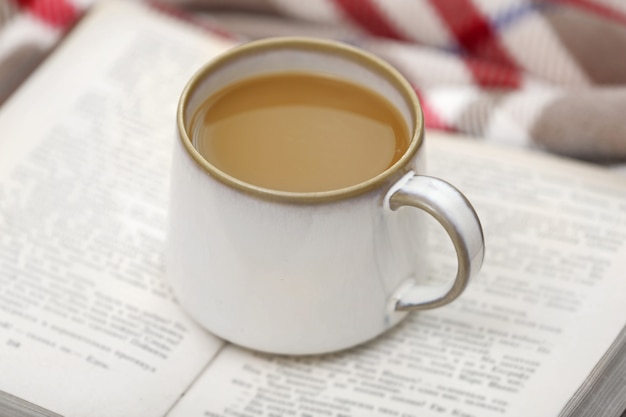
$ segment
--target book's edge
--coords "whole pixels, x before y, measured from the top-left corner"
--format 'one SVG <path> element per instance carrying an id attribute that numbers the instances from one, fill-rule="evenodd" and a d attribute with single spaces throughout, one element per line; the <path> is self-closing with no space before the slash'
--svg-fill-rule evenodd
<path id="1" fill-rule="evenodd" d="M 626 186 L 626 175 L 617 171 L 613 166 L 604 163 L 581 159 L 574 158 L 566 155 L 550 152 L 538 146 L 522 147 L 498 142 L 488 141 L 461 133 L 453 133 L 436 130 L 431 130 L 427 129 L 425 133 L 426 139 L 426 147 L 437 146 L 436 142 L 447 142 L 454 141 L 456 147 L 463 147 L 467 141 L 467 146 L 474 147 L 478 145 L 489 152 L 500 155 L 503 157 L 510 157 L 514 155 L 521 158 L 533 159 L 533 163 L 540 163 L 553 166 L 556 171 L 560 166 L 572 170 L 583 171 L 588 174 L 595 175 L 600 175 L 614 182 L 618 182 L 620 187 Z M 442 146 L 450 146 L 449 143 Z"/>
<path id="2" fill-rule="evenodd" d="M 588 377 L 560 413 L 558 417 L 626 417 L 626 327 L 624 327 L 611 346 L 596 365 Z"/>
<path id="3" fill-rule="evenodd" d="M 22 80 L 16 84 L 6 97 L 0 103 L 0 110 L 5 109 L 10 106 L 6 105 L 13 100 L 23 86 L 27 84 L 34 74 L 42 70 L 46 63 L 64 44 L 67 39 L 71 37 L 78 27 L 82 26 L 83 21 L 93 10 L 97 6 L 91 6 L 86 8 L 70 26 L 65 31 L 59 40 L 47 51 L 43 54 L 35 65 L 24 75 Z M 39 406 L 33 403 L 11 394 L 0 390 L 0 416 L 5 417 L 64 417 L 50 410 Z"/>
<path id="4" fill-rule="evenodd" d="M 143 5 L 149 10 L 158 13 L 172 20 L 182 23 L 190 28 L 203 32 L 208 33 L 212 36 L 228 42 L 237 43 L 244 40 L 239 36 L 215 23 L 199 17 L 191 11 L 173 4 L 160 0 L 142 0 L 138 3 Z"/>
<path id="5" fill-rule="evenodd" d="M 576 391 L 559 413 L 558 417 L 626 417 L 626 325 L 615 337 L 608 348 Z M 485 146 L 486 151 L 492 153 L 494 157 L 510 155 L 513 150 L 517 156 L 525 160 L 531 160 L 536 163 L 548 165 L 556 169 L 562 168 L 587 175 L 593 176 L 605 182 L 606 187 L 613 187 L 622 190 L 626 183 L 626 177 L 617 173 L 610 169 L 590 162 L 577 160 L 564 156 L 548 153 L 536 148 L 513 148 L 502 144 L 481 142 L 481 146 Z M 431 131 L 427 131 L 428 140 L 427 145 L 437 147 L 437 142 L 441 140 L 447 148 L 451 141 L 456 141 L 456 149 L 465 147 L 465 141 L 476 142 L 472 137 Z M 466 146 L 475 146 L 472 142 Z"/>
<path id="6" fill-rule="evenodd" d="M 16 76 L 17 81 L 14 82 L 13 85 L 6 90 L 4 96 L 0 96 L 0 108 L 12 98 L 38 69 L 45 64 L 48 59 L 54 52 L 76 28 L 85 16 L 95 6 L 89 5 L 83 10 L 80 10 L 76 18 L 68 26 L 63 29 L 59 39 L 54 42 L 50 47 L 41 47 L 40 54 L 31 58 L 30 64 L 27 64 L 27 68 L 22 68 L 23 72 Z M 1 5 L 2 0 L 0 0 Z"/>
<path id="7" fill-rule="evenodd" d="M 236 35 L 217 25 L 198 18 L 192 13 L 180 7 L 158 0 L 141 0 L 130 2 L 123 0 L 103 0 L 86 6 L 77 17 L 63 32 L 61 36 L 48 50 L 43 53 L 21 78 L 0 101 L 0 110 L 8 103 L 40 68 L 45 66 L 46 62 L 73 36 L 90 16 L 108 9 L 123 7 L 127 9 L 139 9 L 184 26 L 199 32 L 204 32 L 224 42 L 235 44 L 241 41 Z"/>
<path id="8" fill-rule="evenodd" d="M 83 9 L 77 19 L 69 26 L 65 30 L 61 38 L 43 54 L 39 62 L 30 69 L 21 82 L 17 83 L 9 94 L 0 103 L 0 114 L 10 107 L 10 103 L 16 100 L 21 90 L 38 72 L 45 71 L 48 61 L 52 60 L 74 37 L 79 36 L 82 28 L 89 25 L 96 16 L 108 13 L 113 10 L 125 10 L 148 14 L 159 19 L 164 19 L 174 24 L 186 26 L 191 30 L 208 33 L 215 38 L 227 42 L 232 40 L 226 32 L 222 32 L 209 26 L 198 25 L 184 13 L 176 13 L 176 7 L 166 7 L 156 0 L 141 0 L 137 2 L 127 2 L 123 0 L 104 0 Z M 0 417 L 65 417 L 63 415 L 7 392 L 0 390 Z M 199 376 L 218 355 L 225 343 L 199 372 L 192 382 L 184 389 L 186 393 Z M 178 398 L 171 407 L 175 406 L 179 402 Z"/>
<path id="9" fill-rule="evenodd" d="M 0 391 L 0 416 L 7 417 L 62 417 L 62 416 L 44 408 L 38 406 L 32 403 L 10 394 L 2 391 Z"/>

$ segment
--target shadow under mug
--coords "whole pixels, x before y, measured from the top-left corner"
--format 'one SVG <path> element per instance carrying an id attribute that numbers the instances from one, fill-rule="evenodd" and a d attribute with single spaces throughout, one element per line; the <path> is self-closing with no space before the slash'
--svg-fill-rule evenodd
<path id="1" fill-rule="evenodd" d="M 372 339 L 399 322 L 408 311 L 441 307 L 457 298 L 481 266 L 484 254 L 484 239 L 480 222 L 470 203 L 456 188 L 441 180 L 423 175 L 423 117 L 417 97 L 408 82 L 391 66 L 372 55 L 341 43 L 301 38 L 277 38 L 253 42 L 231 49 L 199 70 L 187 84 L 180 99 L 177 116 L 178 134 L 173 156 L 166 263 L 168 279 L 180 304 L 194 319 L 211 332 L 231 342 L 251 349 L 280 354 L 317 354 L 344 349 Z M 193 146 L 189 131 L 190 120 L 200 104 L 223 87 L 251 77 L 287 71 L 301 71 L 330 74 L 367 87 L 385 97 L 400 111 L 410 133 L 409 147 L 397 163 L 370 180 L 339 190 L 311 193 L 295 193 L 265 189 L 246 183 L 219 170 L 204 159 Z M 428 259 L 424 213 L 431 215 L 442 225 L 454 244 L 458 263 L 457 274 L 441 287 L 423 285 Z M 410 205 L 419 209 L 398 209 Z"/>

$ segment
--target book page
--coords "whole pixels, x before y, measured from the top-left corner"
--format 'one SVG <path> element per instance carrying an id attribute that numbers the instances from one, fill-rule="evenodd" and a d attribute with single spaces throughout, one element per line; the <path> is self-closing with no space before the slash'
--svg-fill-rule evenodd
<path id="1" fill-rule="evenodd" d="M 162 259 L 164 246 L 170 159 L 175 133 L 175 118 L 178 95 L 196 68 L 231 44 L 131 2 L 106 2 L 75 29 L 69 38 L 0 111 L 0 390 L 67 417 L 163 416 L 224 343 L 196 326 L 178 307 L 164 281 Z"/>
<path id="2" fill-rule="evenodd" d="M 626 180 L 598 170 L 548 157 L 504 150 L 435 135 L 427 135 L 429 174 L 447 179 L 467 194 L 483 221 L 487 250 L 483 270 L 459 299 L 441 309 L 412 313 L 399 326 L 370 343 L 342 352 L 316 357 L 280 357 L 250 352 L 231 345 L 225 348 L 169 416 L 173 417 L 262 416 L 369 416 L 428 417 L 557 416 L 625 325 L 626 281 L 621 278 L 626 267 Z M 456 269 L 450 241 L 437 226 L 432 233 L 432 272 L 426 281 L 440 281 L 453 275 Z"/>

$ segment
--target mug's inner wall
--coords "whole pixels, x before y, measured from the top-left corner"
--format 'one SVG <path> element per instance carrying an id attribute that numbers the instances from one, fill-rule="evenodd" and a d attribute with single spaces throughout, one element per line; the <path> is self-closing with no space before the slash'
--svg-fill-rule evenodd
<path id="1" fill-rule="evenodd" d="M 399 110 L 408 128 L 409 138 L 416 140 L 414 136 L 416 124 L 411 104 L 399 90 L 397 82 L 392 75 L 368 59 L 348 53 L 341 49 L 325 48 L 304 49 L 286 46 L 278 49 L 251 49 L 249 53 L 235 55 L 232 59 L 219 62 L 208 71 L 202 74 L 190 96 L 184 114 L 184 123 L 187 135 L 191 138 L 189 125 L 194 114 L 206 98 L 229 85 L 248 78 L 282 72 L 298 71 L 331 75 L 347 81 L 365 86 L 384 97 Z"/>
<path id="2" fill-rule="evenodd" d="M 182 145 L 188 153 L 206 173 L 228 186 L 264 199 L 289 203 L 320 203 L 347 199 L 380 187 L 390 179 L 394 181 L 409 170 L 423 139 L 423 122 L 421 109 L 415 93 L 408 82 L 387 63 L 367 53 L 334 42 L 309 40 L 301 38 L 279 38 L 271 40 L 258 41 L 235 48 L 208 64 L 194 75 L 183 92 L 178 109 L 178 126 Z M 378 175 L 366 181 L 344 188 L 320 192 L 296 192 L 282 191 L 255 186 L 222 172 L 204 159 L 193 145 L 190 124 L 195 112 L 206 99 L 225 87 L 249 78 L 282 72 L 311 72 L 323 74 L 359 84 L 370 89 L 384 97 L 397 108 L 407 126 L 410 140 L 406 152 L 390 167 Z"/>

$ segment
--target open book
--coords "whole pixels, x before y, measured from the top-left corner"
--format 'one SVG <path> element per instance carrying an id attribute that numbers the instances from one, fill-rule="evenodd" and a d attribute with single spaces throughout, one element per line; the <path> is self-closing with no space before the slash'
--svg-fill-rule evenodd
<path id="1" fill-rule="evenodd" d="M 497 148 L 427 133 L 429 172 L 457 184 L 473 202 L 484 224 L 487 246 L 484 269 L 461 298 L 441 309 L 411 314 L 401 325 L 370 343 L 350 350 L 318 357 L 279 357 L 251 352 L 223 342 L 194 324 L 178 307 L 163 279 L 162 253 L 164 248 L 170 153 L 175 136 L 175 110 L 179 93 L 195 69 L 232 43 L 141 5 L 115 1 L 103 3 L 88 15 L 54 53 L 0 110 L 0 416 L 134 417 L 253 416 L 456 416 L 463 417 L 620 416 L 626 405 L 626 344 L 622 330 L 626 322 L 626 180 L 600 169 L 539 154 Z M 446 254 L 453 249 L 442 231 L 433 227 L 433 272 L 423 279 L 436 281 L 448 277 L 457 268 Z"/>

